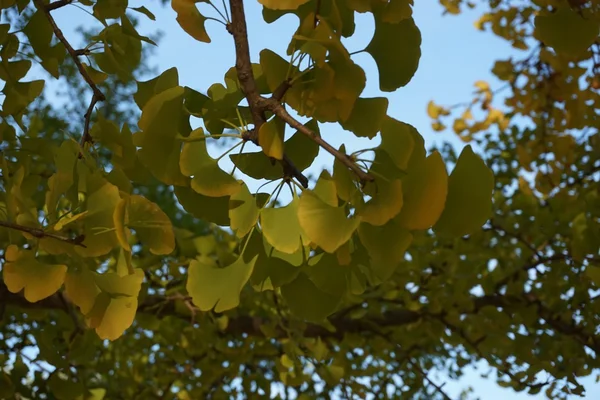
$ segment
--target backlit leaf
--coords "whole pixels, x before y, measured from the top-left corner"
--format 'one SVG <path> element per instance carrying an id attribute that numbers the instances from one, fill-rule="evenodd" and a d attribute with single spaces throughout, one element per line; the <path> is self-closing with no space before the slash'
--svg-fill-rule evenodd
<path id="1" fill-rule="evenodd" d="M 173 9 L 177 14 L 177 20 L 183 30 L 195 39 L 202 42 L 210 43 L 211 41 L 206 31 L 205 26 L 206 17 L 203 16 L 198 10 L 195 3 L 199 1 L 193 0 L 172 0 L 171 5 Z"/>

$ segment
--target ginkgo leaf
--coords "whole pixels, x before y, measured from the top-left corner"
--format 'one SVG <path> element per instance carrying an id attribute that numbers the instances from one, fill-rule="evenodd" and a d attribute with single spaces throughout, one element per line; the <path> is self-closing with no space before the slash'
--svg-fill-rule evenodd
<path id="1" fill-rule="evenodd" d="M 187 179 L 181 174 L 179 162 L 181 150 L 181 143 L 176 139 L 180 132 L 178 125 L 183 115 L 183 105 L 184 89 L 178 85 L 159 93 L 148 100 L 144 107 L 138 125 L 143 130 L 134 136 L 134 143 L 141 148 L 138 152 L 139 159 L 150 172 L 158 179 L 167 184 L 179 185 L 183 186 L 187 184 Z"/>
<path id="2" fill-rule="evenodd" d="M 256 198 L 251 194 L 246 185 L 247 184 L 242 183 L 241 188 L 238 192 L 230 197 L 229 206 L 230 227 L 236 234 L 240 238 L 245 237 L 256 224 L 258 220 L 260 210 L 256 202 Z"/>
<path id="3" fill-rule="evenodd" d="M 99 171 L 88 176 L 86 183 L 88 191 L 87 204 L 87 214 L 85 220 L 84 236 L 85 236 L 83 243 L 86 247 L 77 247 L 76 251 L 83 256 L 88 257 L 97 257 L 106 254 L 118 244 L 118 240 L 114 230 L 114 224 L 113 215 L 115 208 L 120 200 L 119 189 L 102 177 Z"/>
<path id="4" fill-rule="evenodd" d="M 381 90 L 385 92 L 390 92 L 408 84 L 414 75 L 417 69 L 421 55 L 421 34 L 413 19 L 411 18 L 404 19 L 396 23 L 389 23 L 384 21 L 381 17 L 375 14 L 375 32 L 371 41 L 365 50 L 372 56 L 376 63 L 379 71 L 379 85 Z M 402 40 L 390 40 L 390 38 L 402 38 Z"/>
<path id="5" fill-rule="evenodd" d="M 211 40 L 206 31 L 205 24 L 206 18 L 200 13 L 195 4 L 196 3 L 202 0 L 172 0 L 171 5 L 173 9 L 177 14 L 177 21 L 186 33 L 187 33 L 195 39 L 202 42 L 210 43 Z"/>
<path id="6" fill-rule="evenodd" d="M 184 143 L 179 162 L 181 170 L 184 176 L 192 177 L 191 186 L 193 190 L 203 195 L 214 197 L 220 197 L 234 194 L 240 190 L 240 183 L 231 175 L 222 170 L 218 165 L 217 160 L 213 159 L 208 153 L 205 140 L 199 140 Z M 192 132 L 190 136 L 191 139 L 204 135 L 204 131 L 200 128 Z"/>
<path id="7" fill-rule="evenodd" d="M 313 190 L 314 194 L 315 194 L 323 201 L 333 207 L 338 207 L 338 200 L 336 186 L 335 182 L 327 170 L 323 170 Z"/>
<path id="8" fill-rule="evenodd" d="M 185 211 L 197 218 L 223 226 L 229 226 L 230 222 L 229 216 L 229 196 L 217 197 L 211 197 L 202 195 L 188 187 L 179 186 L 175 186 L 174 189 L 175 196 Z"/>
<path id="9" fill-rule="evenodd" d="M 537 14 L 534 21 L 535 25 L 534 35 L 546 45 L 551 46 L 556 52 L 574 56 L 576 56 L 586 51 L 596 40 L 600 32 L 600 23 L 596 20 L 584 17 L 574 10 L 567 4 L 559 6 L 552 14 Z"/>
<path id="10" fill-rule="evenodd" d="M 3 267 L 3 279 L 6 286 L 10 292 L 17 293 L 24 289 L 24 297 L 30 302 L 36 302 L 52 295 L 58 291 L 64 282 L 67 269 L 66 265 L 54 265 L 44 264 L 36 260 L 34 251 L 28 250 L 20 250 L 16 245 L 11 245 L 6 249 L 5 256 L 6 262 Z"/>
<path id="11" fill-rule="evenodd" d="M 65 291 L 68 298 L 79 307 L 89 326 L 94 329 L 101 339 L 115 340 L 121 336 L 126 329 L 130 327 L 134 320 L 138 304 L 138 296 L 144 276 L 142 269 L 135 269 L 134 274 L 122 276 L 113 272 L 99 274 L 86 270 L 67 274 L 65 281 Z"/>
<path id="12" fill-rule="evenodd" d="M 397 167 L 405 171 L 408 169 L 408 164 L 415 147 L 415 142 L 414 137 L 419 135 L 415 128 L 408 124 L 396 120 L 388 116 L 383 121 L 381 129 L 381 143 L 379 147 L 387 152 Z"/>
<path id="13" fill-rule="evenodd" d="M 63 142 L 55 154 L 54 158 L 56 167 L 56 171 L 48 180 L 48 190 L 45 197 L 45 203 L 47 210 L 49 220 L 52 221 L 56 220 L 56 210 L 59 199 L 70 188 L 73 183 L 73 178 L 77 156 L 79 149 L 77 144 L 72 141 L 68 140 Z"/>
<path id="14" fill-rule="evenodd" d="M 395 179 L 390 182 L 379 179 L 375 183 L 377 191 L 369 201 L 363 206 L 357 208 L 357 215 L 365 222 L 379 226 L 384 224 L 397 215 L 401 211 L 403 204 L 403 198 L 402 183 L 400 179 Z"/>
<path id="15" fill-rule="evenodd" d="M 344 207 L 334 207 L 324 202 L 316 194 L 306 189 L 301 195 L 298 207 L 298 217 L 300 225 L 310 240 L 327 252 L 332 253 L 343 244 L 348 241 L 356 229 L 360 221 L 356 218 L 348 218 Z"/>
<path id="16" fill-rule="evenodd" d="M 482 226 L 492 214 L 492 194 L 494 187 L 494 177 L 492 172 L 486 165 L 481 158 L 474 153 L 469 144 L 462 150 L 455 167 L 450 176 L 448 184 L 448 194 L 443 212 L 434 227 L 436 233 L 454 236 L 461 236 L 471 233 Z"/>
<path id="17" fill-rule="evenodd" d="M 333 179 L 335 183 L 338 197 L 344 201 L 350 201 L 358 192 L 358 188 L 355 181 L 355 178 L 351 171 L 337 158 L 334 160 L 333 171 Z M 339 150 L 341 154 L 346 154 L 345 147 L 343 144 Z"/>
<path id="18" fill-rule="evenodd" d="M 260 223 L 264 237 L 274 248 L 284 253 L 293 254 L 301 247 L 304 234 L 300 225 L 298 217 L 298 199 L 295 197 L 287 206 L 276 208 L 265 208 L 261 211 L 260 218 Z"/>
<path id="19" fill-rule="evenodd" d="M 376 97 L 378 98 L 358 98 L 355 103 L 349 118 L 341 123 L 343 128 L 352 132 L 357 136 L 372 138 L 381 130 L 382 124 L 386 115 L 389 102 L 387 98 Z"/>
<path id="20" fill-rule="evenodd" d="M 194 260 L 189 265 L 186 289 L 192 298 L 193 303 L 202 311 L 208 311 L 214 308 L 214 312 L 222 312 L 237 307 L 240 301 L 240 294 L 242 289 L 249 279 L 252 273 L 257 257 L 256 255 L 250 262 L 246 263 L 241 255 L 234 263 L 228 266 L 221 268 Z"/>
<path id="21" fill-rule="evenodd" d="M 396 218 L 399 225 L 409 230 L 424 230 L 430 228 L 439 218 L 444 208 L 448 191 L 448 177 L 445 165 L 440 154 L 436 151 L 429 156 L 425 160 L 409 170 L 408 176 L 403 181 L 403 185 L 404 203 L 401 211 Z"/>
<path id="22" fill-rule="evenodd" d="M 412 236 L 408 229 L 401 227 L 396 221 L 392 220 L 386 224 L 381 226 L 376 226 L 366 223 L 361 223 L 358 228 L 358 235 L 363 245 L 366 249 L 371 260 L 371 267 L 376 275 L 382 280 L 388 279 L 393 273 L 398 265 L 404 258 L 405 253 L 409 246 L 412 240 Z"/>
<path id="23" fill-rule="evenodd" d="M 259 143 L 265 154 L 270 157 L 280 160 L 283 158 L 284 146 L 285 122 L 275 116 L 273 119 L 261 125 L 258 135 L 259 137 Z"/>
<path id="24" fill-rule="evenodd" d="M 259 3 L 267 8 L 277 10 L 294 10 L 296 9 L 305 3 L 306 3 L 310 0 L 259 0 Z"/>
<path id="25" fill-rule="evenodd" d="M 129 229 L 134 229 L 139 240 L 144 244 L 148 246 L 151 254 L 162 255 L 171 253 L 175 246 L 175 238 L 171 222 L 167 215 L 154 203 L 139 195 L 133 195 L 122 198 L 115 208 L 113 216 L 116 234 L 124 250 L 131 251 L 129 240 L 130 234 Z"/>
<path id="26" fill-rule="evenodd" d="M 143 109 L 145 105 L 153 96 L 173 87 L 178 86 L 178 70 L 174 67 L 166 70 L 156 77 L 147 81 L 137 81 L 137 91 L 133 96 L 134 100 L 140 109 Z"/>
<path id="27" fill-rule="evenodd" d="M 337 309 L 342 299 L 338 296 L 327 293 L 319 289 L 304 273 L 300 273 L 292 282 L 281 287 L 281 293 L 292 313 L 301 318 L 311 321 L 321 321 L 333 313 Z"/>

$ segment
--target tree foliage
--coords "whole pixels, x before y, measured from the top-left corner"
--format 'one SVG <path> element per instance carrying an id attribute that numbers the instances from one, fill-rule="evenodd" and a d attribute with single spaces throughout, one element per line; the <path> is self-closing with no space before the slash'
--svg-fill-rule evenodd
<path id="1" fill-rule="evenodd" d="M 77 3 L 102 23 L 103 30 L 85 32 L 81 49 L 63 34 L 53 15 L 76 4 L 70 0 L 5 0 L 0 5 L 7 18 L 0 28 L 0 78 L 4 81 L 0 131 L 2 143 L 2 179 L 0 233 L 4 258 L 0 286 L 1 346 L 0 397 L 76 399 L 129 398 L 218 398 L 278 396 L 365 398 L 449 398 L 428 373 L 436 368 L 456 379 L 467 365 L 486 360 L 500 385 L 559 398 L 584 392 L 578 380 L 599 368 L 598 305 L 595 293 L 600 285 L 600 205 L 597 122 L 600 57 L 600 10 L 595 2 L 582 0 L 489 1 L 478 26 L 510 42 L 524 57 L 498 60 L 491 71 L 505 84 L 500 91 L 479 80 L 474 101 L 450 107 L 431 102 L 427 110 L 437 131 L 448 125 L 467 143 L 458 156 L 450 145 L 430 152 L 415 127 L 388 116 L 386 94 L 408 84 L 419 66 L 421 34 L 412 17 L 413 0 L 260 0 L 266 24 L 293 13 L 299 23 L 285 55 L 263 48 L 259 59 L 251 61 L 243 0 L 210 3 L 229 34 L 236 61 L 220 82 L 206 88 L 187 87 L 173 67 L 149 78 L 145 59 L 156 38 L 138 28 L 137 18 L 155 19 L 150 6 L 130 7 L 127 0 L 81 0 Z M 171 0 L 180 27 L 198 42 L 199 52 L 211 46 L 205 22 L 212 18 L 191 0 Z M 327 123 L 337 123 L 357 137 L 380 138 L 380 145 L 350 153 L 327 143 Z M 355 13 L 369 13 L 375 22 L 371 40 L 364 49 L 347 49 L 341 39 L 360 34 L 354 23 Z M 367 77 L 352 55 L 367 52 L 376 63 L 380 97 L 362 97 Z M 65 77 L 71 106 L 62 109 L 48 100 L 46 80 Z M 334 156 L 334 162 L 312 180 L 305 173 L 321 150 Z M 449 14 L 480 5 L 459 0 L 439 0 Z M 213 159 L 207 147 L 220 143 L 224 154 Z M 218 162 L 228 156 L 235 171 L 225 171 Z"/>

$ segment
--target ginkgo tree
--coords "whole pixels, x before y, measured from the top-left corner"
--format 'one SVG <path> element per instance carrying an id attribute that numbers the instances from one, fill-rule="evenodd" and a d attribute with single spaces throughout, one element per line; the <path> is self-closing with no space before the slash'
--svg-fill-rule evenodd
<path id="1" fill-rule="evenodd" d="M 127 0 L 80 0 L 76 3 L 104 26 L 80 48 L 73 47 L 53 16 L 59 8 L 75 6 L 76 1 L 11 0 L 0 3 L 12 18 L 0 26 L 2 94 L 2 215 L 0 235 L 4 251 L 0 300 L 2 354 L 14 354 L 0 376 L 0 397 L 79 399 L 124 398 L 218 398 L 267 396 L 278 388 L 308 398 L 323 396 L 449 397 L 428 375 L 428 370 L 454 360 L 446 369 L 454 376 L 473 358 L 486 361 L 517 390 L 559 392 L 597 365 L 586 359 L 585 347 L 597 353 L 600 341 L 587 326 L 579 326 L 576 311 L 556 311 L 557 303 L 518 288 L 519 279 L 489 265 L 489 260 L 519 262 L 523 249 L 510 242 L 501 248 L 488 232 L 511 236 L 533 254 L 534 268 L 555 260 L 578 261 L 585 270 L 595 261 L 598 243 L 580 238 L 579 258 L 563 256 L 549 241 L 534 244 L 511 229 L 495 226 L 496 213 L 513 204 L 501 196 L 518 176 L 506 175 L 511 153 L 535 161 L 537 138 L 524 137 L 516 147 L 503 134 L 518 113 L 530 115 L 540 129 L 559 129 L 558 116 L 537 98 L 539 87 L 518 90 L 516 76 L 530 72 L 509 61 L 498 61 L 493 73 L 513 84 L 513 111 L 493 109 L 494 94 L 487 83 L 477 83 L 487 119 L 469 126 L 467 112 L 452 125 L 460 136 L 488 147 L 488 165 L 468 144 L 458 156 L 445 149 L 428 152 L 421 134 L 412 126 L 389 116 L 386 94 L 409 84 L 419 65 L 421 34 L 412 17 L 413 0 L 259 0 L 267 24 L 288 13 L 296 16 L 298 26 L 284 55 L 265 48 L 256 61 L 250 57 L 245 4 L 253 0 L 207 1 L 230 36 L 236 64 L 224 72 L 224 80 L 207 88 L 188 87 L 174 67 L 146 80 L 136 75 L 146 47 L 157 45 L 149 33 L 138 31 L 137 18 L 155 19 L 150 6 L 130 7 Z M 533 62 L 584 74 L 562 57 L 592 61 L 600 24 L 594 5 L 535 0 L 525 11 L 491 1 L 494 11 L 485 15 L 481 22 L 522 49 L 528 41 L 543 41 L 543 49 L 521 64 Z M 53 79 L 75 70 L 91 101 L 82 115 L 60 115 L 64 119 L 82 118 L 79 131 L 67 132 L 37 107 L 44 100 L 45 80 L 27 77 L 34 61 Z M 566 346 L 580 357 L 572 359 L 555 348 L 544 354 L 582 362 L 568 375 L 552 361 L 537 362 L 517 352 L 511 343 L 523 325 L 543 342 L 551 335 L 537 325 L 548 324 L 553 335 L 567 335 Z M 207 18 L 192 0 L 171 0 L 180 28 L 196 40 L 199 52 L 211 50 Z M 137 89 L 128 102 L 140 112 L 133 125 L 103 113 L 102 104 L 112 102 L 106 81 L 136 82 Z M 380 138 L 380 145 L 352 152 L 328 144 L 327 123 L 336 123 L 357 137 Z M 356 35 L 354 16 L 369 13 L 376 25 L 365 49 L 347 49 L 341 40 Z M 358 51 L 369 54 L 376 63 L 380 97 L 361 97 L 368 77 L 352 57 Z M 557 135 L 552 150 L 556 156 L 554 170 L 572 174 L 560 157 L 571 157 L 570 136 Z M 321 150 L 333 156 L 333 164 L 312 181 L 305 173 Z M 475 138 L 495 124 L 508 149 L 496 156 L 495 140 Z M 451 111 L 432 102 L 427 109 L 439 131 Z M 506 15 L 524 25 L 534 18 L 533 31 L 499 29 Z M 208 147 L 219 143 L 225 152 L 218 158 L 211 157 Z M 459 12 L 461 1 L 440 1 L 451 12 Z M 511 356 L 531 369 L 512 371 Z M 535 379 L 543 370 L 553 378 L 540 385 Z M 253 180 L 266 180 L 271 189 L 254 188 Z M 222 159 L 228 156 L 235 170 L 222 170 Z M 593 107 L 584 101 L 575 107 L 581 114 Z M 548 203 L 556 193 L 549 189 L 539 200 Z M 595 229 L 589 225 L 577 231 L 578 239 Z M 34 345 L 40 352 L 33 360 L 25 350 Z M 588 283 L 574 290 L 587 294 L 593 286 Z M 577 226 L 597 220 L 584 214 Z M 292 194 L 289 202 L 280 196 L 284 188 Z M 531 169 L 547 174 L 541 162 Z M 588 192 L 588 179 L 576 183 Z M 583 164 L 596 159 L 577 155 Z"/>

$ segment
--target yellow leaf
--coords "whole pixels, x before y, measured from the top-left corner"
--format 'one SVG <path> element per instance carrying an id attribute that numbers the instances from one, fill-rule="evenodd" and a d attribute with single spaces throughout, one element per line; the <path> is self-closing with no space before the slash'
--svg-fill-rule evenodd
<path id="1" fill-rule="evenodd" d="M 424 230 L 430 228 L 438 219 L 443 211 L 448 189 L 448 177 L 445 165 L 440 154 L 436 151 L 424 160 L 408 171 L 408 175 L 405 179 L 403 183 L 404 204 L 401 211 L 396 218 L 399 225 L 409 230 Z"/>
<path id="2" fill-rule="evenodd" d="M 50 265 L 41 263 L 36 260 L 34 252 L 30 250 L 20 250 L 14 245 L 10 245 L 5 252 L 5 256 L 6 262 L 3 269 L 3 279 L 9 291 L 13 293 L 17 293 L 24 289 L 24 297 L 30 302 L 36 302 L 52 295 L 58 291 L 64 282 L 67 269 L 66 265 Z"/>
<path id="3" fill-rule="evenodd" d="M 205 26 L 206 17 L 202 16 L 194 4 L 198 1 L 192 0 L 172 0 L 171 4 L 173 9 L 177 14 L 177 21 L 183 29 L 184 31 L 197 40 L 203 42 L 210 43 L 211 41 L 206 31 Z"/>
<path id="4" fill-rule="evenodd" d="M 276 117 L 266 123 L 262 124 L 259 130 L 259 143 L 265 154 L 270 157 L 280 160 L 283 158 L 284 146 L 284 138 L 285 122 Z"/>
<path id="5" fill-rule="evenodd" d="M 259 3 L 267 8 L 275 10 L 293 10 L 297 9 L 303 4 L 307 3 L 310 0 L 259 0 Z"/>

